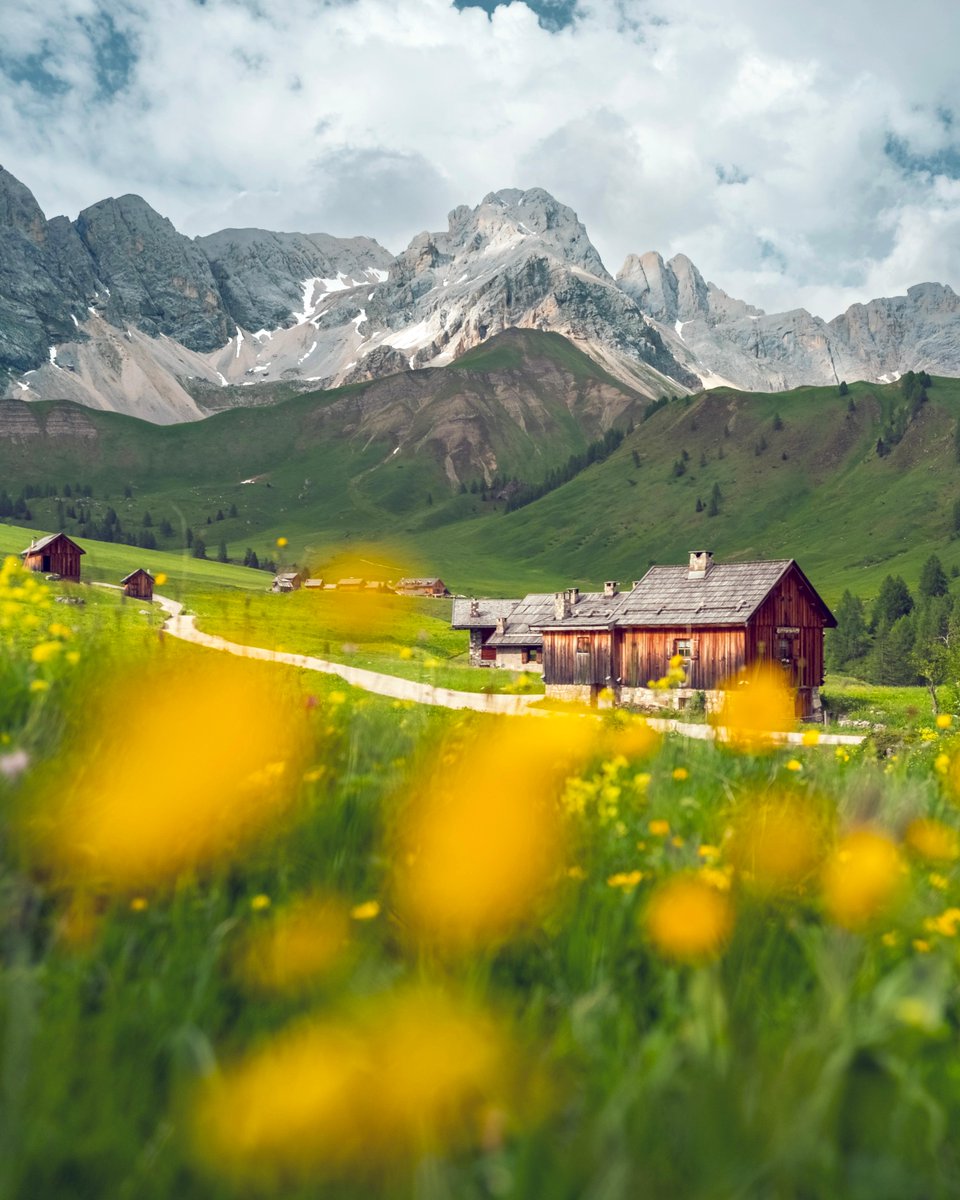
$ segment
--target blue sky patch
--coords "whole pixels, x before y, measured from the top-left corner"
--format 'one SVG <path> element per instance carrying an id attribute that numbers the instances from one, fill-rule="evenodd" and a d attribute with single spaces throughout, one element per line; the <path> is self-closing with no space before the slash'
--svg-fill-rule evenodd
<path id="1" fill-rule="evenodd" d="M 69 85 L 47 67 L 53 58 L 52 53 L 45 46 L 41 51 L 21 58 L 8 58 L 0 55 L 0 72 L 16 84 L 26 83 L 38 94 L 49 97 L 61 95 L 69 90 Z"/>
<path id="2" fill-rule="evenodd" d="M 491 16 L 497 7 L 515 2 L 523 2 L 537 15 L 540 26 L 551 32 L 556 32 L 573 24 L 577 14 L 578 0 L 453 0 L 454 7 L 460 10 L 471 7 L 480 7 Z"/>
<path id="3" fill-rule="evenodd" d="M 960 179 L 960 145 L 952 144 L 945 146 L 930 154 L 920 154 L 913 152 L 908 141 L 889 132 L 886 137 L 884 148 L 885 155 L 907 175 L 927 174 L 933 176 L 944 176 L 951 179 Z"/>

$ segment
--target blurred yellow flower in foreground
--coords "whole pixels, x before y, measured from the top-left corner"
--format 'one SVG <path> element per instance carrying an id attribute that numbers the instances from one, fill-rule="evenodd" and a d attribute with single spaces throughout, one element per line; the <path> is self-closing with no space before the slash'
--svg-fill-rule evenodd
<path id="1" fill-rule="evenodd" d="M 322 897 L 302 898 L 274 914 L 272 920 L 251 931 L 237 959 L 237 972 L 244 983 L 264 991 L 294 990 L 308 984 L 325 972 L 339 960 L 348 942 L 349 923 L 344 903 Z"/>
<path id="2" fill-rule="evenodd" d="M 414 991 L 376 999 L 353 1015 L 308 1021 L 286 1031 L 208 1083 L 198 1095 L 193 1112 L 194 1145 L 199 1156 L 211 1166 L 246 1183 L 342 1172 L 350 1167 L 366 1175 L 424 1153 L 477 1144 L 490 1108 L 507 1100 L 510 1055 L 507 1040 L 488 1017 L 434 992 Z"/>
<path id="3" fill-rule="evenodd" d="M 154 582 L 156 586 L 161 587 L 167 583 L 168 577 L 166 573 L 162 572 L 158 572 L 155 577 Z"/>
<path id="4" fill-rule="evenodd" d="M 941 713 L 937 715 L 935 722 L 937 727 L 942 730 L 950 727 L 953 719 L 951 714 L 945 713 Z"/>
<path id="5" fill-rule="evenodd" d="M 373 920 L 380 914 L 381 908 L 378 900 L 369 900 L 353 906 L 350 911 L 350 915 L 353 920 L 364 921 Z"/>
<path id="6" fill-rule="evenodd" d="M 786 794 L 782 796 L 766 795 L 747 801 L 735 815 L 729 856 L 742 878 L 756 891 L 769 894 L 797 889 L 812 877 L 822 863 L 827 827 L 813 802 Z"/>
<path id="7" fill-rule="evenodd" d="M 752 752 L 768 749 L 774 742 L 774 733 L 792 730 L 796 720 L 794 694 L 787 684 L 783 672 L 776 668 L 759 666 L 724 684 L 721 707 L 709 718 L 717 731 L 718 738 L 738 751 Z"/>
<path id="8" fill-rule="evenodd" d="M 878 918 L 887 915 L 895 905 L 903 888 L 905 866 L 898 848 L 887 835 L 868 828 L 860 828 L 852 831 L 843 837 L 826 863 L 822 878 L 823 902 L 828 917 L 842 927 L 856 931 L 866 927 Z"/>
<path id="9" fill-rule="evenodd" d="M 276 543 L 277 547 L 282 548 L 286 547 L 288 544 L 288 538 L 281 536 L 276 539 Z"/>
<path id="10" fill-rule="evenodd" d="M 592 739 L 588 723 L 563 717 L 510 719 L 486 722 L 455 758 L 447 752 L 417 784 L 417 793 L 400 827 L 396 885 L 400 915 L 423 937 L 452 945 L 502 937 L 513 927 L 535 917 L 559 871 L 562 849 L 559 797 L 565 777 L 588 751 Z"/>
<path id="11" fill-rule="evenodd" d="M 956 830 L 940 821 L 930 818 L 917 818 L 910 822 L 904 833 L 904 841 L 908 848 L 921 857 L 930 861 L 951 861 L 960 857 L 960 836 Z"/>
<path id="12" fill-rule="evenodd" d="M 652 895 L 644 916 L 646 932 L 657 951 L 665 957 L 684 963 L 695 963 L 710 959 L 722 952 L 732 932 L 734 920 L 732 905 L 728 897 L 700 876 L 678 875 L 664 882 Z"/>
<path id="13" fill-rule="evenodd" d="M 103 683 L 104 695 L 91 706 L 83 731 L 37 776 L 37 790 L 22 828 L 41 859 L 64 874 L 67 882 L 89 882 L 107 889 L 125 889 L 166 880 L 237 852 L 289 810 L 298 776 L 305 725 L 303 710 L 280 684 L 280 676 L 250 665 L 218 660 L 172 669 L 163 664 Z M 65 769 L 71 784 L 63 788 Z"/>

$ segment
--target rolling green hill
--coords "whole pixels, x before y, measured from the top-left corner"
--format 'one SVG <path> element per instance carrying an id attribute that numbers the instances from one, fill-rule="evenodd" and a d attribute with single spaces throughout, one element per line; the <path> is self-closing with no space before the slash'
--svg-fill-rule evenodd
<path id="1" fill-rule="evenodd" d="M 161 549 L 183 548 L 187 530 L 203 539 L 211 559 L 222 545 L 235 561 L 251 546 L 259 556 L 329 568 L 336 554 L 386 576 L 423 571 L 441 574 L 454 590 L 521 590 L 639 578 L 651 562 L 681 561 L 689 549 L 707 547 L 723 559 L 796 556 L 829 600 L 848 587 L 868 597 L 891 571 L 914 581 L 931 551 L 960 572 L 960 541 L 954 541 L 954 505 L 960 498 L 956 437 L 960 412 L 960 380 L 934 379 L 923 404 L 902 384 L 854 384 L 846 397 L 831 387 L 766 395 L 720 390 L 669 401 L 656 410 L 558 336 L 513 330 L 443 369 L 415 372 L 331 392 L 294 397 L 269 408 L 231 410 L 200 423 L 165 428 L 64 403 L 2 403 L 0 414 L 0 491 L 10 499 L 29 489 L 20 523 L 83 534 L 113 508 L 123 536 L 153 537 Z M 613 427 L 625 434 L 618 448 L 545 495 L 511 512 L 521 484 L 542 484 Z M 275 540 L 282 535 L 290 545 L 278 554 Z"/>

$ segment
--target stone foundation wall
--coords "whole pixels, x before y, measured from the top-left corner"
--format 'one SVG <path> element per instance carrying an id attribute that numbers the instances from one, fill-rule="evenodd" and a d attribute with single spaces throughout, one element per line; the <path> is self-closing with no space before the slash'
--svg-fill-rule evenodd
<path id="1" fill-rule="evenodd" d="M 569 684 L 547 684 L 545 690 L 547 697 L 570 702 L 576 702 L 586 704 L 592 703 L 594 696 L 594 689 L 591 685 Z"/>
<path id="2" fill-rule="evenodd" d="M 501 668 L 534 673 L 542 673 L 543 668 L 541 662 L 524 662 L 522 652 L 519 648 L 515 649 L 507 648 L 498 648 L 496 666 Z"/>

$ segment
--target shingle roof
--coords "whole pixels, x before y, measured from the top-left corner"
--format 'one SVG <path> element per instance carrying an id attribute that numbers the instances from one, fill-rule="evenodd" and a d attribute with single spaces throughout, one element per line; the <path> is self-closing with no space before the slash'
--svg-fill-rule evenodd
<path id="1" fill-rule="evenodd" d="M 688 566 L 653 566 L 632 591 L 623 595 L 613 618 L 617 626 L 704 625 L 739 625 L 745 623 L 793 563 L 790 559 L 759 562 L 711 564 L 703 578 L 690 579 Z"/>
<path id="2" fill-rule="evenodd" d="M 142 568 L 138 568 L 123 578 L 120 582 L 125 584 L 140 574 L 144 574 L 150 579 L 152 584 L 154 581 L 154 577 L 149 572 Z"/>
<path id="3" fill-rule="evenodd" d="M 457 629 L 486 628 L 494 628 L 499 617 L 509 617 L 510 613 L 522 602 L 517 599 L 480 599 L 476 601 L 478 612 L 476 616 L 472 616 L 470 611 L 473 601 L 469 598 L 455 598 L 452 605 L 451 627 Z"/>
<path id="4" fill-rule="evenodd" d="M 607 597 L 602 591 L 592 593 L 580 593 L 577 601 L 571 604 L 570 617 L 560 620 L 556 619 L 552 595 L 550 609 L 538 623 L 539 628 L 606 628 L 610 625 L 617 607 L 623 598 L 622 594 Z"/>
<path id="5" fill-rule="evenodd" d="M 504 634 L 495 633 L 487 640 L 487 645 L 507 647 L 514 646 L 542 646 L 542 635 L 536 627 L 553 616 L 554 608 L 554 597 L 552 593 L 529 594 L 521 600 L 513 602 L 515 606 L 507 616 L 506 627 Z"/>
<path id="6" fill-rule="evenodd" d="M 711 564 L 703 577 L 690 579 L 688 565 L 653 566 L 631 591 L 608 597 L 601 593 L 584 594 L 572 607 L 569 617 L 558 621 L 552 614 L 538 623 L 541 629 L 579 629 L 617 627 L 655 627 L 744 625 L 791 566 L 802 573 L 792 559 L 753 562 Z M 815 597 L 820 600 L 811 584 L 806 581 Z M 824 613 L 832 619 L 824 604 Z"/>
<path id="7" fill-rule="evenodd" d="M 21 556 L 37 552 L 45 548 L 61 537 L 77 549 L 80 554 L 86 554 L 85 550 L 79 546 L 63 533 L 56 533 L 45 536 L 38 541 L 34 541 L 25 550 L 21 552 Z"/>

